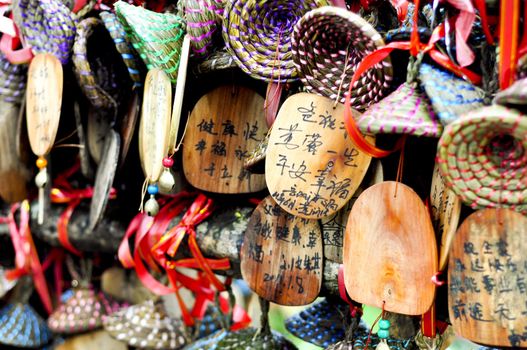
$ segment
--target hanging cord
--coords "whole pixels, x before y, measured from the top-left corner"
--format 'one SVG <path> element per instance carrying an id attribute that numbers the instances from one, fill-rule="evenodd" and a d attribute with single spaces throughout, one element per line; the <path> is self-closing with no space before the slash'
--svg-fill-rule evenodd
<path id="1" fill-rule="evenodd" d="M 398 197 L 397 196 L 398 185 L 401 181 L 402 183 L 404 164 L 405 145 L 406 143 L 407 135 L 403 135 L 402 138 L 402 143 L 401 148 L 398 165 L 396 178 L 396 182 L 394 194 L 394 198 Z"/>
<path id="2" fill-rule="evenodd" d="M 373 329 L 374 327 L 381 318 L 384 319 L 385 315 L 385 301 L 383 301 L 382 310 L 382 311 L 373 323 L 370 329 L 367 340 L 364 347 L 364 350 L 367 350 L 369 347 L 370 342 L 371 344 L 371 336 L 373 332 Z"/>

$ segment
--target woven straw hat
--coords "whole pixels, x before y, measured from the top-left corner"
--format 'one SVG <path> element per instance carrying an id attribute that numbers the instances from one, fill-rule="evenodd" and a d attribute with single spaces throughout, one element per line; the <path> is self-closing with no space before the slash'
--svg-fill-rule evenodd
<path id="1" fill-rule="evenodd" d="M 122 1 L 119 1 L 114 4 L 116 15 L 123 26 L 131 43 L 145 63 L 148 69 L 157 68 L 163 69 L 174 84 L 177 79 L 177 73 L 179 66 L 181 50 L 186 26 L 184 21 L 181 17 L 168 13 L 158 13 L 144 9 L 145 8 L 130 5 Z"/>
<path id="2" fill-rule="evenodd" d="M 170 349 L 179 349 L 186 343 L 184 327 L 179 319 L 172 318 L 166 314 L 161 301 L 156 302 L 150 300 L 143 303 L 131 306 L 121 310 L 105 318 L 104 323 L 105 330 L 110 333 L 110 335 L 118 340 L 126 342 L 131 346 L 138 348 L 159 349 L 169 350 Z"/>
<path id="3" fill-rule="evenodd" d="M 187 350 L 224 349 L 242 349 L 265 350 L 284 350 L 295 349 L 297 348 L 277 332 L 261 332 L 254 328 L 247 328 L 245 329 L 233 332 L 222 330 L 199 340 L 182 349 Z"/>
<path id="4" fill-rule="evenodd" d="M 180 13 L 184 13 L 184 16 L 187 23 L 187 31 L 191 41 L 192 52 L 196 56 L 203 57 L 212 52 L 214 40 L 221 24 L 222 18 L 220 13 L 223 13 L 223 6 L 219 7 L 217 2 L 212 0 L 180 0 L 177 5 L 180 9 Z"/>
<path id="5" fill-rule="evenodd" d="M 349 314 L 349 306 L 345 304 L 332 301 L 331 304 L 328 300 L 324 300 L 310 307 L 291 317 L 286 322 L 286 329 L 297 337 L 305 341 L 324 348 L 345 338 L 345 331 L 343 323 L 343 315 Z"/>
<path id="6" fill-rule="evenodd" d="M 493 105 L 469 112 L 447 126 L 439 141 L 437 156 L 441 171 L 446 183 L 461 199 L 464 203 L 474 208 L 488 208 L 501 207 L 514 209 L 523 213 L 527 213 L 527 151 L 527 118 L 515 110 L 497 105 Z"/>
<path id="7" fill-rule="evenodd" d="M 68 7 L 60 0 L 13 0 L 13 9 L 14 19 L 26 41 L 32 48 L 33 53 L 37 54 L 42 53 L 49 53 L 54 55 L 64 64 L 68 63 L 75 36 L 76 29 L 72 13 Z"/>
<path id="8" fill-rule="evenodd" d="M 28 348 L 41 348 L 51 340 L 51 333 L 45 322 L 29 304 L 21 303 L 7 303 L 0 311 L 0 344 L 17 347 Z"/>
<path id="9" fill-rule="evenodd" d="M 102 327 L 103 317 L 112 313 L 119 308 L 118 304 L 109 300 L 101 294 L 96 294 L 92 289 L 84 288 L 78 288 L 69 299 L 51 314 L 48 320 L 48 326 L 54 333 L 67 334 L 73 334 L 80 333 L 96 329 Z"/>
<path id="10" fill-rule="evenodd" d="M 422 88 L 425 92 L 430 100 L 433 108 L 440 122 L 445 125 L 459 118 L 460 115 L 483 106 L 485 92 L 481 89 L 466 81 L 457 77 L 452 73 L 444 71 L 428 64 L 423 63 L 420 67 L 419 72 L 419 78 Z"/>
<path id="11" fill-rule="evenodd" d="M 291 33 L 296 22 L 309 10 L 329 4 L 327 0 L 232 0 L 226 4 L 223 23 L 223 37 L 229 51 L 240 68 L 254 78 L 267 81 L 280 82 L 289 82 L 298 78 L 292 58 L 291 47 Z"/>
<path id="12" fill-rule="evenodd" d="M 206 58 L 203 62 L 196 66 L 195 71 L 198 74 L 205 74 L 220 70 L 229 69 L 238 67 L 230 53 L 228 53 L 226 49 L 222 49 L 215 52 Z"/>
<path id="13" fill-rule="evenodd" d="M 6 59 L 4 55 L 0 52 L 0 97 L 6 102 L 20 104 L 24 96 L 27 72 L 27 65 L 22 64 L 18 65 L 12 64 Z"/>
<path id="14" fill-rule="evenodd" d="M 124 28 L 113 13 L 106 11 L 102 11 L 100 16 L 105 26 L 113 40 L 116 48 L 123 60 L 128 70 L 130 77 L 134 83 L 134 86 L 142 86 L 143 80 L 144 66 L 135 50 L 133 48 L 130 42 L 127 40 Z"/>
<path id="15" fill-rule="evenodd" d="M 295 26 L 292 38 L 292 48 L 293 60 L 302 81 L 309 91 L 344 103 L 351 79 L 357 66 L 366 55 L 384 46 L 381 35 L 368 23 L 362 17 L 338 7 L 323 7 L 311 11 L 301 18 Z M 392 77 L 392 71 L 391 62 L 389 58 L 374 66 L 360 77 L 352 89 L 351 106 L 356 109 L 363 110 L 373 103 L 380 100 L 387 93 Z"/>
<path id="16" fill-rule="evenodd" d="M 524 78 L 516 81 L 510 86 L 508 88 L 497 93 L 493 101 L 493 102 L 498 104 L 505 105 L 522 106 L 527 104 L 527 79 Z"/>

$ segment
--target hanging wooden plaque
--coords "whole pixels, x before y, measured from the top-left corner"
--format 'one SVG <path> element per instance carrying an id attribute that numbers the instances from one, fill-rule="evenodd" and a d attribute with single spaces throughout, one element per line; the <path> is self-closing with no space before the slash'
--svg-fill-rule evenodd
<path id="1" fill-rule="evenodd" d="M 106 136 L 112 124 L 111 118 L 115 112 L 102 109 L 97 109 L 94 107 L 90 106 L 88 111 L 87 130 L 87 142 L 90 155 L 97 165 L 99 164 L 103 155 Z"/>
<path id="2" fill-rule="evenodd" d="M 80 170 L 84 177 L 88 179 L 93 180 L 94 176 L 94 169 L 93 169 L 90 155 L 89 148 L 87 141 L 87 132 L 86 128 L 83 123 L 84 120 L 86 120 L 84 113 L 85 113 L 80 101 L 76 100 L 73 105 L 77 137 L 78 137 L 79 148 Z"/>
<path id="3" fill-rule="evenodd" d="M 250 218 L 240 253 L 242 277 L 258 295 L 269 301 L 284 305 L 305 305 L 315 300 L 319 293 L 322 279 L 323 259 L 322 238 L 318 221 L 296 217 L 282 210 L 269 195 L 257 207 Z"/>
<path id="4" fill-rule="evenodd" d="M 349 214 L 356 200 L 365 189 L 383 181 L 384 175 L 381 161 L 377 159 L 373 159 L 366 176 L 349 201 L 336 213 L 326 218 L 321 219 L 322 232 L 323 236 L 324 253 L 324 257 L 337 263 L 342 264 L 343 260 L 343 242 Z"/>
<path id="5" fill-rule="evenodd" d="M 448 255 L 452 241 L 455 235 L 460 218 L 461 208 L 461 202 L 455 193 L 447 187 L 444 182 L 438 167 L 436 163 L 433 173 L 432 184 L 430 199 L 432 217 L 432 221 L 438 242 L 440 240 L 439 269 L 440 271 L 444 270 L 448 261 Z"/>
<path id="6" fill-rule="evenodd" d="M 448 272 L 448 292 L 450 320 L 456 333 L 475 342 L 498 347 L 527 347 L 527 258 L 525 254 L 527 250 L 527 218 L 517 212 L 506 209 L 484 209 L 471 214 L 461 225 L 454 238 L 450 254 Z"/>
<path id="7" fill-rule="evenodd" d="M 183 167 L 185 176 L 191 185 L 201 190 L 219 193 L 249 193 L 265 189 L 265 176 L 251 173 L 243 167 L 244 161 L 248 154 L 265 136 L 267 129 L 263 111 L 264 99 L 254 91 L 242 86 L 221 86 L 203 96 L 197 103 L 192 111 L 183 144 Z"/>
<path id="8" fill-rule="evenodd" d="M 93 230 L 102 218 L 107 205 L 113 183 L 119 160 L 120 144 L 120 139 L 119 134 L 110 128 L 106 137 L 104 148 L 101 160 L 98 167 L 95 179 L 94 192 L 91 202 L 89 218 L 89 230 Z"/>
<path id="9" fill-rule="evenodd" d="M 409 315 L 420 315 L 425 313 L 433 303 L 435 292 L 435 286 L 431 280 L 437 269 L 437 248 L 433 228 L 427 208 L 417 194 L 409 187 L 401 183 L 389 181 L 375 185 L 365 190 L 356 201 L 349 216 L 344 243 L 344 278 L 347 291 L 352 299 L 363 304 L 383 307 L 388 311 Z"/>
<path id="10" fill-rule="evenodd" d="M 336 104 L 331 99 L 313 94 L 299 93 L 288 98 L 283 104 L 273 125 L 266 153 L 266 166 L 265 173 L 267 185 L 272 196 L 281 207 L 291 214 L 306 218 L 319 219 L 332 215 L 347 203 L 362 181 L 372 158 L 358 149 L 347 135 L 343 122 L 344 108 L 342 104 Z"/>
<path id="11" fill-rule="evenodd" d="M 139 119 L 140 107 L 141 96 L 138 90 L 134 89 L 131 97 L 129 103 L 129 107 L 120 124 L 120 137 L 121 141 L 120 166 L 122 166 L 128 154 L 129 148 L 133 138 L 136 127 L 137 121 Z"/>
<path id="12" fill-rule="evenodd" d="M 54 143 L 58 128 L 60 116 L 63 90 L 63 72 L 61 63 L 56 57 L 50 54 L 38 54 L 32 60 L 29 67 L 26 100 L 26 108 L 27 128 L 31 147 L 34 153 L 39 156 L 44 156 L 50 151 Z"/>
<path id="13" fill-rule="evenodd" d="M 139 134 L 139 150 L 142 167 L 146 177 L 151 183 L 158 180 L 163 168 L 162 161 L 165 156 L 168 143 L 168 134 L 170 125 L 171 107 L 171 85 L 170 78 L 160 69 L 152 69 L 147 74 L 144 91 Z"/>

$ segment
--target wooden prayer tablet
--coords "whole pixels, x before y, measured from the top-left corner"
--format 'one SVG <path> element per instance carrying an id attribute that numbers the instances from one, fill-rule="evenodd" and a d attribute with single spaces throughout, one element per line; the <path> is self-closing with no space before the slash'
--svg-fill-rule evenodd
<path id="1" fill-rule="evenodd" d="M 313 94 L 299 93 L 288 98 L 282 106 L 273 125 L 266 154 L 265 175 L 268 188 L 275 201 L 285 210 L 291 214 L 306 218 L 319 219 L 332 215 L 347 203 L 362 181 L 372 158 L 358 149 L 347 135 L 343 121 L 344 107 L 341 103 L 336 105 L 331 99 Z"/>
<path id="2" fill-rule="evenodd" d="M 342 264 L 343 260 L 343 243 L 346 225 L 348 220 L 349 214 L 355 202 L 361 193 L 367 188 L 383 181 L 383 170 L 381 161 L 377 159 L 373 159 L 366 176 L 349 201 L 336 213 L 326 218 L 321 219 L 322 232 L 323 236 L 324 253 L 324 257 L 337 263 Z"/>
<path id="3" fill-rule="evenodd" d="M 363 304 L 381 307 L 385 301 L 385 310 L 408 315 L 420 315 L 425 313 L 434 302 L 435 286 L 431 279 L 437 270 L 437 247 L 431 220 L 427 208 L 417 194 L 409 187 L 401 183 L 389 181 L 375 185 L 365 190 L 356 201 L 349 216 L 344 243 L 344 278 L 347 291 L 352 299 Z"/>
<path id="4" fill-rule="evenodd" d="M 139 151 L 142 167 L 146 178 L 151 182 L 157 182 L 163 168 L 162 163 L 163 158 L 167 155 L 168 136 L 170 124 L 171 112 L 171 85 L 170 78 L 160 69 L 153 69 L 148 72 L 146 77 L 139 133 Z"/>
<path id="5" fill-rule="evenodd" d="M 254 211 L 249 221 L 240 253 L 241 265 L 241 271 L 243 278 L 258 295 L 269 301 L 284 305 L 305 305 L 315 300 L 319 293 L 322 279 L 323 265 L 322 237 L 318 221 L 296 217 L 282 210 L 269 195 L 258 206 Z"/>
<path id="6" fill-rule="evenodd" d="M 439 271 L 445 270 L 448 260 L 448 256 L 451 244 L 456 232 L 460 217 L 461 207 L 461 202 L 457 196 L 453 191 L 446 187 L 441 175 L 437 163 L 434 168 L 430 200 L 433 226 L 436 234 L 437 239 L 441 241 L 439 253 Z"/>
<path id="7" fill-rule="evenodd" d="M 254 91 L 242 86 L 234 86 L 230 85 L 218 87 L 202 97 L 195 106 L 191 114 L 183 145 L 183 167 L 185 176 L 191 185 L 201 190 L 219 193 L 249 193 L 265 189 L 265 176 L 251 173 L 243 167 L 245 159 L 253 148 L 265 137 L 267 130 L 264 114 L 264 99 Z"/>
<path id="8" fill-rule="evenodd" d="M 120 137 L 122 146 L 120 156 L 120 166 L 122 166 L 128 154 L 129 148 L 133 138 L 137 122 L 139 118 L 140 108 L 140 100 L 141 102 L 140 91 L 134 90 L 132 94 L 131 98 L 129 102 L 129 107 L 121 122 L 120 129 Z"/>
<path id="9" fill-rule="evenodd" d="M 120 144 L 120 138 L 117 132 L 109 128 L 105 141 L 102 157 L 98 167 L 95 179 L 94 192 L 91 202 L 89 221 L 89 227 L 92 231 L 102 218 L 107 205 L 110 193 L 113 183 L 119 160 Z"/>
<path id="10" fill-rule="evenodd" d="M 39 156 L 43 156 L 49 152 L 53 146 L 58 128 L 61 110 L 63 87 L 63 72 L 61 63 L 56 57 L 50 54 L 38 54 L 32 60 L 29 67 L 26 100 L 26 107 L 27 129 L 31 147 L 34 153 Z"/>
<path id="11" fill-rule="evenodd" d="M 111 127 L 114 112 L 90 106 L 88 111 L 87 132 L 87 140 L 89 152 L 96 164 L 99 164 L 103 155 L 105 142 L 108 131 Z"/>
<path id="12" fill-rule="evenodd" d="M 508 209 L 484 209 L 471 214 L 461 225 L 454 238 L 450 254 L 448 270 L 448 299 L 450 320 L 456 333 L 474 342 L 497 347 L 527 347 L 526 333 L 527 329 L 527 249 L 527 217 Z"/>

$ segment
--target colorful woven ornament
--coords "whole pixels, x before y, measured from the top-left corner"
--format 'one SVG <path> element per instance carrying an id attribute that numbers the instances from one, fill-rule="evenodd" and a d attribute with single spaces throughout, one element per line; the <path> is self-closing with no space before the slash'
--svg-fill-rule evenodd
<path id="1" fill-rule="evenodd" d="M 223 12 L 223 7 L 219 8 L 217 2 L 212 0 L 183 0 L 178 2 L 178 6 L 181 12 L 179 13 L 184 13 L 184 17 L 187 23 L 187 31 L 191 41 L 192 52 L 196 56 L 201 57 L 205 56 L 212 51 L 214 39 L 221 23 L 222 17 L 218 14 Z"/>
<path id="2" fill-rule="evenodd" d="M 14 19 L 24 37 L 25 41 L 31 46 L 34 54 L 45 53 L 49 53 L 55 56 L 64 64 L 68 63 L 75 36 L 76 29 L 72 13 L 68 7 L 60 0 L 15 0 L 13 3 L 13 11 Z"/>
<path id="3" fill-rule="evenodd" d="M 419 78 L 422 88 L 425 92 L 430 100 L 433 108 L 440 122 L 445 125 L 459 118 L 460 115 L 483 106 L 485 92 L 481 89 L 466 81 L 455 76 L 453 73 L 442 70 L 428 64 L 423 63 L 420 67 L 419 72 Z"/>
<path id="4" fill-rule="evenodd" d="M 161 301 L 157 301 L 149 300 L 149 301 L 123 309 L 105 318 L 104 323 L 105 330 L 110 333 L 111 336 L 132 346 L 143 349 L 163 349 L 168 350 L 181 348 L 186 342 L 185 333 L 185 329 L 180 320 L 172 317 L 167 314 Z"/>
<path id="5" fill-rule="evenodd" d="M 0 54 L 0 97 L 6 102 L 20 104 L 23 98 L 26 85 L 27 65 L 16 65 L 9 62 L 1 52 Z"/>
<path id="6" fill-rule="evenodd" d="M 333 301 L 330 302 L 326 299 L 302 311 L 296 315 L 286 320 L 286 329 L 297 337 L 305 341 L 325 348 L 332 344 L 336 343 L 345 337 L 345 330 L 343 324 L 343 316 L 349 313 L 349 307 L 348 305 Z"/>
<path id="7" fill-rule="evenodd" d="M 163 70 L 170 78 L 172 83 L 176 83 L 183 38 L 185 31 L 185 23 L 183 19 L 173 14 L 167 13 L 158 13 L 144 9 L 145 8 L 130 5 L 122 1 L 119 1 L 114 4 L 116 15 L 123 26 L 131 43 L 145 63 L 148 69 L 159 68 Z"/>
<path id="8" fill-rule="evenodd" d="M 439 141 L 437 156 L 441 172 L 447 185 L 459 196 L 464 203 L 474 208 L 491 208 L 500 207 L 513 209 L 527 214 L 527 118 L 515 110 L 497 105 L 493 105 L 469 112 L 447 126 Z"/>
<path id="9" fill-rule="evenodd" d="M 292 50 L 293 60 L 301 78 L 308 91 L 322 95 L 343 103 L 356 67 L 366 55 L 384 46 L 381 35 L 361 17 L 344 9 L 335 7 L 323 7 L 309 12 L 296 23 L 292 37 Z M 392 79 L 392 66 L 389 58 L 375 65 L 356 82 L 352 90 L 351 105 L 354 109 L 363 110 L 380 99 L 386 94 Z"/>
<path id="10" fill-rule="evenodd" d="M 226 46 L 240 68 L 254 78 L 267 81 L 277 82 L 289 82 L 299 78 L 292 59 L 291 44 L 291 35 L 294 25 L 304 14 L 312 9 L 329 4 L 327 0 L 265 0 L 261 1 L 251 0 L 234 0 L 227 3 L 223 24 L 223 36 Z"/>
<path id="11" fill-rule="evenodd" d="M 357 124 L 360 130 L 365 133 L 378 134 L 404 134 L 416 136 L 439 137 L 442 131 L 442 126 L 436 118 L 426 96 L 422 93 L 416 81 L 417 69 L 419 62 L 410 61 L 408 69 L 409 71 L 407 81 L 385 98 L 371 107 L 357 118 Z"/>
<path id="12" fill-rule="evenodd" d="M 198 74 L 205 74 L 220 70 L 236 68 L 237 66 L 232 55 L 228 53 L 226 49 L 222 49 L 213 53 L 209 56 L 201 63 L 195 67 L 195 72 Z"/>
<path id="13" fill-rule="evenodd" d="M 144 67 L 137 54 L 126 38 L 126 33 L 124 28 L 113 13 L 104 11 L 99 14 L 106 28 L 110 34 L 117 50 L 120 54 L 128 70 L 131 79 L 136 87 L 142 86 L 143 82 L 143 73 Z"/>
<path id="14" fill-rule="evenodd" d="M 78 288 L 70 298 L 50 315 L 48 322 L 48 326 L 54 333 L 65 334 L 74 334 L 94 330 L 103 326 L 103 317 L 114 312 L 119 308 L 119 304 L 108 299 L 101 293 L 97 294 L 93 289 L 87 288 Z"/>
<path id="15" fill-rule="evenodd" d="M 51 333 L 45 322 L 29 304 L 17 302 L 6 304 L 0 311 L 0 344 L 17 347 L 26 348 L 41 348 L 51 340 Z"/>
<path id="16" fill-rule="evenodd" d="M 518 80 L 506 89 L 498 92 L 495 97 L 493 101 L 494 103 L 503 105 L 520 106 L 524 106 L 527 102 L 527 79 Z"/>
<path id="17" fill-rule="evenodd" d="M 247 328 L 245 329 L 233 332 L 222 330 L 199 340 L 183 348 L 183 350 L 193 350 L 238 349 L 267 350 L 292 350 L 297 348 L 277 332 L 268 333 L 266 332 L 260 332 L 254 328 Z"/>

